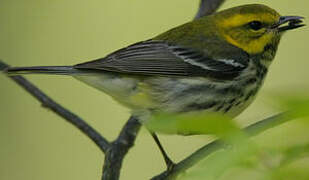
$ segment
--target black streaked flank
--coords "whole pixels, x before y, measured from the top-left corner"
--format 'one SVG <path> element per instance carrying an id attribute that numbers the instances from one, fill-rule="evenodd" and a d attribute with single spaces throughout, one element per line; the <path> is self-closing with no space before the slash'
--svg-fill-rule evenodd
<path id="1" fill-rule="evenodd" d="M 215 109 L 215 111 L 219 111 L 223 108 L 225 104 L 223 103 Z"/>
<path id="2" fill-rule="evenodd" d="M 231 94 L 241 96 L 243 96 L 243 89 L 240 89 L 243 87 L 235 87 L 237 86 L 229 87 L 231 86 L 224 88 L 216 90 L 217 93 L 220 94 L 226 95 L 227 94 Z"/>
<path id="3" fill-rule="evenodd" d="M 253 89 L 255 90 L 251 90 L 247 95 L 246 94 L 245 101 L 249 100 L 249 98 L 253 96 L 257 93 L 257 89 Z"/>
<path id="4" fill-rule="evenodd" d="M 234 105 L 236 106 L 240 105 L 242 102 L 243 101 L 239 101 Z"/>
<path id="5" fill-rule="evenodd" d="M 187 86 L 189 87 L 180 92 L 180 95 L 183 96 L 185 94 L 190 94 L 205 93 L 205 91 L 214 90 L 215 90 L 216 86 L 211 84 L 204 84 L 200 85 L 196 85 L 191 87 Z"/>
<path id="6" fill-rule="evenodd" d="M 236 100 L 236 98 L 233 99 L 228 102 L 229 104 L 233 104 Z"/>
<path id="7" fill-rule="evenodd" d="M 217 102 L 207 102 L 205 103 L 193 103 L 186 106 L 181 112 L 185 112 L 196 111 L 209 109 L 215 106 L 216 104 L 217 106 Z"/>
<path id="8" fill-rule="evenodd" d="M 245 87 L 249 85 L 253 84 L 257 82 L 257 78 L 255 77 L 251 78 L 250 78 L 243 83 L 243 87 L 244 85 Z"/>
<path id="9" fill-rule="evenodd" d="M 224 113 L 227 113 L 233 106 L 233 104 L 230 104 L 226 109 L 225 107 Z"/>

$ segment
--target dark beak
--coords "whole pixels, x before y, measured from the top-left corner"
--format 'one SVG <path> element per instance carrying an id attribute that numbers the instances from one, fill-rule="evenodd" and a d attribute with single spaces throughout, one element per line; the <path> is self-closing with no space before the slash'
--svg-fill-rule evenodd
<path id="1" fill-rule="evenodd" d="M 278 23 L 273 26 L 273 28 L 279 29 L 278 30 L 279 32 L 283 32 L 285 31 L 294 29 L 299 28 L 305 26 L 305 24 L 303 24 L 303 21 L 304 17 L 296 16 L 281 16 Z"/>

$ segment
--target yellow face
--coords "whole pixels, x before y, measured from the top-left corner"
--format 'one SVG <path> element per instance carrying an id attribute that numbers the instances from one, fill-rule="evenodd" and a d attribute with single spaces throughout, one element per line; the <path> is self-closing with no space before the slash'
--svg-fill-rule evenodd
<path id="1" fill-rule="evenodd" d="M 279 13 L 268 7 L 261 5 L 248 5 L 230 9 L 217 14 L 215 18 L 216 25 L 220 31 L 221 36 L 227 41 L 235 46 L 239 47 L 245 51 L 250 54 L 257 54 L 263 52 L 266 45 L 272 43 L 277 43 L 278 45 L 282 33 L 278 32 L 278 28 L 274 28 L 275 25 L 279 23 L 280 17 Z"/>

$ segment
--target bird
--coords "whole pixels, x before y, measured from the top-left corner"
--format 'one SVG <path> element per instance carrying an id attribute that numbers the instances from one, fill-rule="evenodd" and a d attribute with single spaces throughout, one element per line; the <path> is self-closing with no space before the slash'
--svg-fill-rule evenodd
<path id="1" fill-rule="evenodd" d="M 169 30 L 150 39 L 136 43 L 116 51 L 102 58 L 70 66 L 45 66 L 23 67 L 12 67 L 5 70 L 9 75 L 28 74 L 46 74 L 69 75 L 109 95 L 118 102 L 131 110 L 133 115 L 139 119 L 142 124 L 148 121 L 153 114 L 162 112 L 180 114 L 194 112 L 216 112 L 234 118 L 242 112 L 253 102 L 265 79 L 270 65 L 275 57 L 282 35 L 287 31 L 299 28 L 305 25 L 301 16 L 282 16 L 275 10 L 265 5 L 259 4 L 248 4 L 227 9 L 189 22 Z M 168 168 L 173 166 L 172 160 L 168 157 L 155 133 L 151 132 L 162 153 Z"/>

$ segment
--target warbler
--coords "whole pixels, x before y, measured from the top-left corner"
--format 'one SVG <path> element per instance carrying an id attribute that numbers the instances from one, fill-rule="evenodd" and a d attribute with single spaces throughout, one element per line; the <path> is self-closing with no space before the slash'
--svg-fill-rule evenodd
<path id="1" fill-rule="evenodd" d="M 151 39 L 134 44 L 114 52 L 100 59 L 71 66 L 48 66 L 26 67 L 15 67 L 7 69 L 7 73 L 15 75 L 33 73 L 69 75 L 98 89 L 111 96 L 117 101 L 132 110 L 132 114 L 139 118 L 142 123 L 147 121 L 152 114 L 160 112 L 171 113 L 184 113 L 202 111 L 217 112 L 233 117 L 237 116 L 252 102 L 263 83 L 269 67 L 275 56 L 281 37 L 284 32 L 304 26 L 301 16 L 282 16 L 272 8 L 259 4 L 251 4 L 236 7 L 221 11 L 214 14 L 197 19 L 172 29 Z"/>

